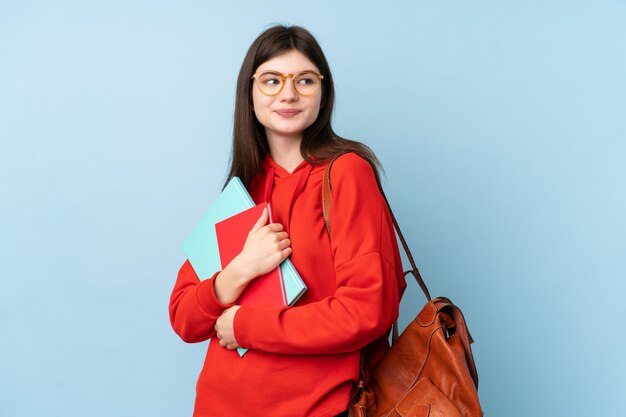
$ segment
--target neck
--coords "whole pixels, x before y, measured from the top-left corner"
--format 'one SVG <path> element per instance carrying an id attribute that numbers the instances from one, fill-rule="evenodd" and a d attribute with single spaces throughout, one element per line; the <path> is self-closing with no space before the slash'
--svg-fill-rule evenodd
<path id="1" fill-rule="evenodd" d="M 275 162 L 290 173 L 304 160 L 300 151 L 301 136 L 297 141 L 292 138 L 286 138 L 268 137 L 269 151 L 272 158 Z"/>

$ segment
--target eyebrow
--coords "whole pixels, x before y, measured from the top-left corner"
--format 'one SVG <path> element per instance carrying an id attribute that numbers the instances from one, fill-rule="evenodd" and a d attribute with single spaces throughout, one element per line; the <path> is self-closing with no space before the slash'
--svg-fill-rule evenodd
<path id="1" fill-rule="evenodd" d="M 274 72 L 282 74 L 286 74 L 282 72 L 277 70 L 266 69 L 268 70 L 257 70 L 256 73 L 270 72 Z M 314 69 L 307 69 L 299 71 L 292 73 L 295 74 L 296 74 L 304 72 L 310 72 L 319 73 L 319 71 Z M 292 74 L 290 73 L 285 73 L 288 74 Z"/>

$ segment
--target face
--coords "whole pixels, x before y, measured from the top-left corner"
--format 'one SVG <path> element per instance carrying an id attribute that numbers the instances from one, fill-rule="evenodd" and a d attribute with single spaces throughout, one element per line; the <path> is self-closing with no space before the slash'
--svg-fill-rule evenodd
<path id="1" fill-rule="evenodd" d="M 258 79 L 253 80 L 252 93 L 254 111 L 258 120 L 264 127 L 270 145 L 281 140 L 300 141 L 304 130 L 315 122 L 319 113 L 322 93 L 321 87 L 311 96 L 300 96 L 294 88 L 292 77 L 287 77 L 285 86 L 279 94 L 274 96 L 264 95 L 258 88 Z M 318 68 L 303 54 L 296 50 L 290 50 L 263 63 L 256 70 L 256 74 L 266 71 L 275 71 L 285 74 L 295 74 L 309 69 L 319 74 Z"/>

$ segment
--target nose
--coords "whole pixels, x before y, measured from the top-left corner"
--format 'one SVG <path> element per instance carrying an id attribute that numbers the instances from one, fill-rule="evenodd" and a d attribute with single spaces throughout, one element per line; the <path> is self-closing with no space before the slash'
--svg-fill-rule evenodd
<path id="1" fill-rule="evenodd" d="M 290 102 L 298 100 L 298 94 L 295 90 L 293 82 L 293 77 L 286 77 L 285 84 L 283 89 L 280 94 L 281 101 L 286 101 Z"/>

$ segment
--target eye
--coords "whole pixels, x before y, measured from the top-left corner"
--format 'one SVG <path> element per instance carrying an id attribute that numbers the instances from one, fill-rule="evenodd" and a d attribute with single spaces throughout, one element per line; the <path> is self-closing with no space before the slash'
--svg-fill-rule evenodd
<path id="1" fill-rule="evenodd" d="M 318 81 L 318 77 L 313 73 L 307 72 L 299 74 L 296 78 L 297 78 L 297 83 L 301 85 L 313 85 L 317 83 Z"/>
<path id="2" fill-rule="evenodd" d="M 266 72 L 268 73 L 263 73 L 259 76 L 258 81 L 262 84 L 269 87 L 273 87 L 278 86 L 282 83 L 282 79 L 280 75 L 272 72 Z"/>

